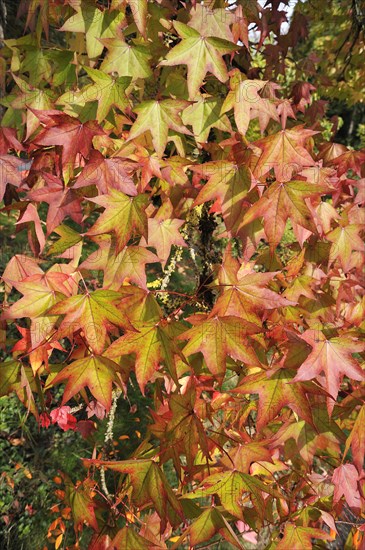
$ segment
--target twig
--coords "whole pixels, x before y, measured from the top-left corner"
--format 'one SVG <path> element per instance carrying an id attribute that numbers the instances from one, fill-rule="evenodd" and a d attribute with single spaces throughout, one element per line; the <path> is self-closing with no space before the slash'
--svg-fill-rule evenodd
<path id="1" fill-rule="evenodd" d="M 122 392 L 119 390 L 114 390 L 112 397 L 112 404 L 111 408 L 109 412 L 107 425 L 104 438 L 104 455 L 105 450 L 109 443 L 113 441 L 113 433 L 115 417 L 116 412 L 117 408 L 117 403 L 120 396 Z M 100 472 L 101 488 L 106 497 L 109 499 L 113 496 L 108 490 L 106 483 L 105 468 L 101 465 Z"/>

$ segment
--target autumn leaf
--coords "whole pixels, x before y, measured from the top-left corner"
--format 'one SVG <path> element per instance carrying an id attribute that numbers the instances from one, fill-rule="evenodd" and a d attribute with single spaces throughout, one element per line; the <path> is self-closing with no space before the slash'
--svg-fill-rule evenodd
<path id="1" fill-rule="evenodd" d="M 226 115 L 221 114 L 222 100 L 212 97 L 204 97 L 202 96 L 195 102 L 185 108 L 182 114 L 182 120 L 185 125 L 190 125 L 192 126 L 196 142 L 200 143 L 207 142 L 211 128 L 216 128 L 222 131 L 229 132 L 231 131 L 231 127 L 229 119 Z"/>
<path id="2" fill-rule="evenodd" d="M 28 169 L 27 165 L 24 160 L 18 158 L 12 155 L 6 154 L 0 154 L 0 201 L 2 201 L 4 196 L 7 184 L 10 183 L 16 187 L 20 186 L 25 176 Z"/>
<path id="3" fill-rule="evenodd" d="M 228 250 L 219 275 L 219 285 L 222 289 L 222 293 L 218 298 L 212 310 L 212 314 L 241 317 L 251 323 L 261 324 L 260 314 L 265 310 L 274 309 L 296 304 L 291 301 L 266 287 L 275 278 L 276 272 L 256 272 L 250 264 L 241 264 L 235 259 L 231 257 Z"/>
<path id="4" fill-rule="evenodd" d="M 232 470 L 221 472 L 207 476 L 201 484 L 199 488 L 190 493 L 184 494 L 184 499 L 192 498 L 192 499 L 204 497 L 215 494 L 219 497 L 221 503 L 225 510 L 237 518 L 244 519 L 244 509 L 242 505 L 243 494 L 247 492 L 251 494 L 252 503 L 260 517 L 263 517 L 265 505 L 263 496 L 261 492 L 276 493 L 255 477 Z"/>
<path id="5" fill-rule="evenodd" d="M 25 80 L 20 78 L 19 76 L 13 75 L 13 77 L 21 92 L 11 103 L 12 107 L 16 109 L 26 109 L 26 128 L 27 126 L 26 139 L 27 139 L 35 132 L 40 125 L 40 122 L 36 115 L 33 113 L 32 109 L 39 110 L 47 110 L 52 109 L 56 97 L 53 91 L 46 89 L 38 89 L 28 84 Z"/>
<path id="6" fill-rule="evenodd" d="M 214 74 L 219 81 L 224 82 L 228 80 L 228 75 L 226 66 L 222 58 L 223 55 L 230 53 L 238 49 L 238 46 L 226 40 L 212 36 L 210 37 L 203 36 L 196 30 L 180 22 L 174 21 L 174 26 L 182 40 L 179 44 L 170 50 L 160 65 L 165 66 L 172 66 L 184 64 L 188 66 L 188 79 L 189 99 L 194 100 L 205 77 L 208 71 Z"/>
<path id="7" fill-rule="evenodd" d="M 274 102 L 267 98 L 260 97 L 259 93 L 266 85 L 268 81 L 252 80 L 250 79 L 242 80 L 240 73 L 235 73 L 231 81 L 231 88 L 222 106 L 221 113 L 225 113 L 233 108 L 235 121 L 238 129 L 244 136 L 247 132 L 250 121 L 254 118 L 258 117 L 262 134 L 267 126 L 270 119 L 277 121 L 279 120 Z"/>
<path id="8" fill-rule="evenodd" d="M 106 209 L 87 233 L 87 235 L 93 236 L 113 232 L 115 233 L 117 243 L 115 248 L 118 254 L 128 242 L 131 237 L 138 233 L 146 238 L 148 234 L 148 224 L 145 210 L 148 200 L 147 195 L 141 194 L 136 196 L 130 197 L 119 191 L 110 188 L 109 193 L 90 200 Z"/>
<path id="9" fill-rule="evenodd" d="M 83 123 L 78 120 L 58 111 L 39 111 L 33 110 L 34 114 L 39 118 L 44 127 L 42 131 L 34 138 L 34 142 L 38 145 L 48 146 L 51 145 L 59 145 L 63 147 L 62 158 L 62 163 L 66 174 L 70 173 L 74 165 L 77 153 L 81 154 L 86 160 L 89 156 L 92 148 L 92 141 L 94 136 L 99 135 L 104 135 L 104 132 L 96 122 L 90 121 Z"/>
<path id="10" fill-rule="evenodd" d="M 7 154 L 11 148 L 16 151 L 24 151 L 25 149 L 21 142 L 17 138 L 17 133 L 15 128 L 8 127 L 4 127 L 0 128 L 0 155 Z"/>
<path id="11" fill-rule="evenodd" d="M 359 232 L 364 228 L 356 224 L 349 224 L 347 225 L 338 227 L 326 234 L 326 239 L 333 243 L 329 255 L 329 263 L 332 264 L 336 261 L 339 262 L 345 272 L 347 272 L 351 265 L 351 256 L 353 251 L 364 252 L 364 243 L 362 238 L 360 237 Z"/>
<path id="12" fill-rule="evenodd" d="M 137 195 L 137 191 L 133 179 L 133 174 L 138 167 L 138 164 L 128 159 L 118 157 L 106 158 L 98 151 L 92 150 L 88 161 L 77 179 L 73 189 L 77 189 L 91 185 L 96 185 L 100 194 L 107 194 L 111 188 L 118 190 L 128 195 L 133 196 Z"/>
<path id="13" fill-rule="evenodd" d="M 108 332 L 109 325 L 114 325 L 125 329 L 134 330 L 126 316 L 115 306 L 120 302 L 122 296 L 116 292 L 109 290 L 96 290 L 96 291 L 80 295 L 73 296 L 61 301 L 49 309 L 47 315 L 66 315 L 58 328 L 57 334 L 59 338 L 66 336 L 71 339 L 74 332 L 81 329 L 84 336 L 92 351 L 99 354 L 103 352 Z"/>
<path id="14" fill-rule="evenodd" d="M 254 175 L 259 178 L 265 176 L 273 168 L 276 179 L 281 183 L 286 182 L 291 180 L 293 175 L 301 171 L 303 168 L 313 166 L 315 162 L 312 157 L 304 146 L 305 140 L 312 136 L 315 132 L 303 128 L 303 126 L 297 126 L 287 130 L 283 130 L 255 142 L 254 145 L 262 150 L 254 171 Z"/>
<path id="15" fill-rule="evenodd" d="M 189 105 L 189 101 L 181 100 L 165 99 L 167 100 L 151 100 L 143 102 L 134 109 L 138 116 L 131 129 L 129 135 L 129 140 L 133 140 L 147 131 L 151 132 L 153 145 L 158 156 L 162 157 L 167 143 L 169 140 L 168 133 L 169 129 L 175 132 L 191 135 L 191 132 L 184 126 L 180 116 L 181 112 Z"/>
<path id="16" fill-rule="evenodd" d="M 133 550 L 149 550 L 151 547 L 151 542 L 140 535 L 130 526 L 127 525 L 118 532 L 112 541 L 113 547 L 122 549 L 123 548 L 133 548 Z"/>
<path id="17" fill-rule="evenodd" d="M 229 10 L 223 9 L 224 8 L 212 9 L 207 6 L 200 4 L 196 4 L 190 12 L 191 18 L 189 22 L 189 26 L 197 30 L 203 36 L 207 37 L 212 36 L 227 40 L 234 41 L 232 33 L 230 28 L 235 21 L 235 14 Z"/>
<path id="18" fill-rule="evenodd" d="M 347 503 L 352 509 L 359 510 L 361 507 L 361 501 L 358 484 L 359 475 L 355 466 L 348 463 L 346 464 L 342 464 L 334 470 L 332 477 L 332 482 L 334 485 L 334 502 L 337 502 L 344 496 Z"/>
<path id="19" fill-rule="evenodd" d="M 72 484 L 70 480 L 66 479 L 66 498 L 71 508 L 73 518 L 76 532 L 85 522 L 95 530 L 99 529 L 95 514 L 95 510 L 96 506 L 91 495 L 92 493 L 92 484 L 90 480 L 86 480 L 82 483 L 76 486 Z"/>
<path id="20" fill-rule="evenodd" d="M 139 31 L 145 39 L 146 37 L 146 29 L 147 23 L 148 7 L 147 0 L 128 0 L 133 16 L 136 25 Z"/>
<path id="21" fill-rule="evenodd" d="M 62 404 L 66 403 L 83 388 L 88 387 L 95 398 L 98 401 L 109 411 L 111 405 L 112 395 L 112 384 L 118 380 L 116 374 L 118 370 L 118 365 L 114 362 L 106 357 L 94 355 L 90 355 L 81 359 L 76 360 L 62 369 L 51 382 L 52 386 L 56 385 L 67 380 L 62 399 Z"/>
<path id="22" fill-rule="evenodd" d="M 120 473 L 128 474 L 132 488 L 132 492 L 131 497 L 136 506 L 152 505 L 162 520 L 169 516 L 169 506 L 181 517 L 182 511 L 181 506 L 175 495 L 169 485 L 163 471 L 155 460 L 145 459 L 133 459 L 135 460 L 113 461 L 87 460 L 87 463 L 95 464 Z"/>
<path id="23" fill-rule="evenodd" d="M 221 212 L 227 229 L 234 233 L 238 222 L 242 216 L 243 201 L 250 190 L 252 181 L 252 175 L 246 166 L 239 166 L 231 162 L 224 161 L 207 162 L 200 166 L 192 166 L 193 172 L 204 178 L 209 178 L 207 183 L 203 186 L 194 202 L 194 206 L 206 203 L 211 200 L 215 200 L 214 211 Z"/>
<path id="24" fill-rule="evenodd" d="M 345 458 L 351 446 L 352 454 L 354 463 L 360 475 L 363 468 L 364 463 L 365 449 L 365 434 L 364 430 L 365 420 L 365 405 L 363 405 L 360 410 L 357 416 L 356 420 L 354 424 L 351 432 L 347 439 L 343 456 Z"/>
<path id="25" fill-rule="evenodd" d="M 222 464 L 229 468 L 233 465 L 238 471 L 245 474 L 249 473 L 251 464 L 257 462 L 272 462 L 272 453 L 266 447 L 265 442 L 257 442 L 253 441 L 245 444 L 240 443 L 237 447 L 233 447 L 229 452 L 228 455 L 223 457 Z"/>
<path id="26" fill-rule="evenodd" d="M 42 275 L 36 274 L 27 277 L 21 281 L 9 281 L 17 290 L 23 294 L 23 297 L 18 300 L 2 313 L 1 319 L 16 319 L 24 317 L 36 318 L 43 315 L 58 301 L 64 297 L 63 293 L 55 291 L 49 283 L 43 279 Z"/>
<path id="27" fill-rule="evenodd" d="M 260 362 L 250 345 L 245 342 L 247 333 L 248 334 L 260 331 L 256 325 L 245 322 L 238 317 L 230 316 L 220 317 L 216 315 L 211 317 L 199 316 L 193 320 L 197 323 L 193 327 L 179 336 L 179 340 L 189 340 L 183 349 L 184 355 L 188 356 L 195 353 L 201 352 L 203 355 L 209 370 L 221 383 L 226 372 L 226 363 L 228 354 L 232 359 L 241 361 L 252 366 L 259 366 Z"/>
<path id="28" fill-rule="evenodd" d="M 317 232 L 312 213 L 306 203 L 305 199 L 323 194 L 329 191 L 327 187 L 300 181 L 290 181 L 286 182 L 275 182 L 268 188 L 260 199 L 251 206 L 242 219 L 241 226 L 248 224 L 259 217 L 263 218 L 265 232 L 270 245 L 273 249 L 278 245 L 285 231 L 286 223 L 288 219 L 313 233 Z"/>
<path id="29" fill-rule="evenodd" d="M 200 516 L 191 524 L 186 535 L 189 534 L 190 538 L 190 543 L 194 546 L 212 539 L 217 532 L 220 534 L 234 547 L 242 550 L 244 547 L 242 546 L 233 530 L 220 512 L 216 508 L 212 507 L 202 512 Z M 182 540 L 180 538 L 178 542 Z"/>
<path id="30" fill-rule="evenodd" d="M 113 238 L 109 235 L 93 236 L 93 240 L 99 245 L 99 249 L 91 254 L 80 266 L 80 269 L 99 270 L 104 270 L 103 287 L 110 290 L 119 290 L 122 285 L 124 280 L 126 279 L 142 288 L 146 289 L 147 278 L 146 275 L 146 263 L 152 263 L 159 262 L 159 258 L 145 247 L 139 246 L 125 246 L 120 253 L 116 253 L 116 247 Z"/>
<path id="31" fill-rule="evenodd" d="M 1 382 L 0 383 L 0 396 L 4 396 L 9 394 L 12 391 L 16 390 L 19 385 L 20 371 L 21 363 L 16 360 L 10 360 L 0 363 Z"/>
<path id="32" fill-rule="evenodd" d="M 331 535 L 322 531 L 322 530 L 316 528 L 299 526 L 298 524 L 288 523 L 285 526 L 284 535 L 275 548 L 279 550 L 287 550 L 288 548 L 306 550 L 312 550 L 313 547 L 312 542 L 312 538 L 323 540 L 332 540 Z"/>
<path id="33" fill-rule="evenodd" d="M 60 225 L 66 216 L 70 216 L 75 222 L 80 224 L 82 220 L 81 199 L 75 191 L 65 186 L 63 182 L 58 178 L 50 174 L 44 173 L 43 178 L 46 184 L 45 186 L 28 192 L 28 198 L 33 201 L 38 202 L 45 202 L 49 204 L 47 216 L 47 235 L 53 232 L 56 227 Z"/>
<path id="34" fill-rule="evenodd" d="M 88 67 L 83 67 L 94 83 L 85 86 L 78 92 L 67 92 L 57 99 L 57 104 L 67 104 L 83 106 L 87 102 L 97 101 L 96 119 L 99 124 L 103 122 L 108 115 L 112 107 L 117 107 L 122 111 L 130 104 L 126 94 L 126 91 L 129 86 L 131 81 L 131 77 L 124 77 L 114 78 L 99 70 Z"/>
<path id="35" fill-rule="evenodd" d="M 2 397 L 15 392 L 19 400 L 23 403 L 26 408 L 33 413 L 37 419 L 38 416 L 37 407 L 33 393 L 37 391 L 34 381 L 34 376 L 31 368 L 29 367 L 23 366 L 21 362 L 17 360 L 8 360 L 0 363 L 0 396 Z"/>
<path id="36" fill-rule="evenodd" d="M 364 379 L 365 376 L 358 363 L 351 355 L 356 352 L 362 352 L 365 348 L 365 344 L 348 335 L 344 334 L 338 337 L 331 338 L 327 338 L 321 330 L 310 330 L 302 333 L 301 338 L 312 347 L 312 351 L 304 362 L 300 367 L 294 379 L 294 382 L 309 380 L 316 378 L 319 382 L 327 391 L 331 397 L 328 402 L 328 409 L 330 413 L 333 410 L 335 399 L 336 401 L 341 381 L 345 375 L 352 379 L 360 381 Z"/>
<path id="37" fill-rule="evenodd" d="M 280 369 L 270 375 L 264 372 L 247 376 L 232 392 L 243 395 L 247 393 L 252 394 L 258 394 L 259 398 L 257 422 L 256 427 L 259 432 L 282 411 L 283 407 L 287 406 L 297 413 L 300 418 L 313 425 L 310 403 L 307 397 L 307 394 L 312 388 L 303 384 L 290 384 L 293 380 L 293 372 L 285 369 Z"/>
<path id="38" fill-rule="evenodd" d="M 68 257 L 70 260 L 73 252 L 75 252 L 76 259 L 76 264 L 77 264 L 81 254 L 83 237 L 80 234 L 80 233 L 74 230 L 65 224 L 62 224 L 54 229 L 54 233 L 55 233 L 60 237 L 57 241 L 53 242 L 48 250 L 47 255 L 57 255 L 62 256 L 67 251 L 69 251 Z"/>
<path id="39" fill-rule="evenodd" d="M 43 271 L 39 264 L 39 260 L 22 254 L 15 254 L 10 260 L 6 266 L 5 270 L 3 271 L 2 278 L 5 282 L 5 287 L 6 293 L 10 292 L 12 285 L 12 281 L 17 282 L 21 281 L 27 277 L 36 274 L 43 275 Z"/>
<path id="40" fill-rule="evenodd" d="M 75 431 L 77 420 L 71 413 L 71 408 L 67 406 L 63 406 L 52 410 L 50 413 L 50 418 L 53 424 L 57 423 L 60 428 L 65 431 L 70 429 Z"/>
<path id="41" fill-rule="evenodd" d="M 135 367 L 136 377 L 142 393 L 144 394 L 146 384 L 153 378 L 155 371 L 159 370 L 161 362 L 165 362 L 173 379 L 177 382 L 176 370 L 174 358 L 174 354 L 181 355 L 180 350 L 169 335 L 164 327 L 164 323 L 160 321 L 152 324 L 142 323 L 133 323 L 139 332 L 128 332 L 112 343 L 106 351 L 106 356 L 115 359 L 132 353 L 136 355 Z"/>
<path id="42" fill-rule="evenodd" d="M 185 220 L 167 217 L 158 213 L 154 218 L 148 218 L 148 246 L 155 248 L 164 270 L 167 261 L 170 255 L 171 248 L 174 244 L 176 246 L 187 247 L 187 246 L 182 236 L 179 232 L 180 227 L 185 224 Z"/>

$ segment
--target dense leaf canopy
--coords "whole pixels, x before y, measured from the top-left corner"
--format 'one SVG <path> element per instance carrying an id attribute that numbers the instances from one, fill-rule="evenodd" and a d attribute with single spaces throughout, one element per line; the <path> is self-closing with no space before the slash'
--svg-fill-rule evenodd
<path id="1" fill-rule="evenodd" d="M 334 76 L 336 44 L 329 44 L 329 75 L 324 75 L 327 51 L 324 42 L 309 54 L 307 36 L 318 17 L 305 2 L 287 14 L 288 2 L 140 0 L 34 0 L 20 7 L 26 14 L 26 35 L 5 40 L 1 53 L 2 125 L 0 132 L 0 181 L 1 215 L 14 223 L 15 245 L 25 230 L 29 251 L 15 250 L 3 273 L 1 396 L 15 393 L 43 430 L 56 423 L 59 429 L 78 431 L 84 438 L 83 479 L 63 477 L 58 517 L 49 528 L 48 547 L 131 550 L 204 547 L 282 549 L 327 548 L 345 511 L 352 513 L 346 548 L 361 548 L 364 543 L 364 356 L 364 211 L 365 151 L 336 142 L 337 119 L 325 116 L 325 99 L 346 95 L 347 86 L 365 73 L 357 58 L 365 22 L 360 0 L 344 11 L 333 1 L 344 41 L 337 54 L 346 58 L 337 83 Z M 148 431 L 129 457 L 120 454 L 119 440 L 113 445 L 113 426 L 119 400 L 129 400 L 132 387 L 150 400 Z M 103 442 L 94 433 L 105 414 L 108 420 Z M 65 522 L 72 524 L 73 534 L 66 537 Z"/>

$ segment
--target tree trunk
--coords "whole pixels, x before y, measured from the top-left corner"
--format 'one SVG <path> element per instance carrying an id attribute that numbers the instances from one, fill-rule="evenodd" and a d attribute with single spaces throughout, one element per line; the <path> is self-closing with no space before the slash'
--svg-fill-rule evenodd
<path id="1" fill-rule="evenodd" d="M 7 18 L 7 10 L 5 0 L 0 0 L 0 39 L 1 43 L 0 47 L 2 47 L 2 41 L 5 37 Z"/>

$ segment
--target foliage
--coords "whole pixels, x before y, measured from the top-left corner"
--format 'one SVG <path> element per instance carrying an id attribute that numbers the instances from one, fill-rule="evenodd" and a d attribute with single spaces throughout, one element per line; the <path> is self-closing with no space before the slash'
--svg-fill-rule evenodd
<path id="1" fill-rule="evenodd" d="M 315 68 L 308 82 L 304 60 L 293 69 L 291 55 L 300 56 L 311 15 L 296 8 L 287 33 L 280 34 L 285 15 L 278 3 L 230 2 L 127 1 L 35 0 L 28 5 L 25 37 L 5 40 L 2 52 L 3 117 L 0 139 L 2 217 L 14 222 L 18 243 L 26 231 L 29 253 L 14 251 L 3 273 L 1 396 L 16 394 L 29 421 L 38 423 L 41 438 L 64 431 L 81 456 L 77 466 L 59 474 L 45 468 L 57 485 L 55 517 L 48 530 L 47 547 L 136 549 L 200 547 L 206 543 L 224 548 L 311 549 L 332 544 L 344 513 L 351 514 L 346 546 L 359 549 L 364 541 L 364 391 L 363 254 L 364 150 L 354 150 L 334 141 L 335 126 L 325 118 L 322 97 L 313 95 Z M 15 484 L 20 474 L 5 472 L 5 484 Z M 6 501 L 6 521 L 16 514 Z M 140 429 L 148 406 L 148 430 Z M 129 430 L 117 433 L 121 418 Z"/>

